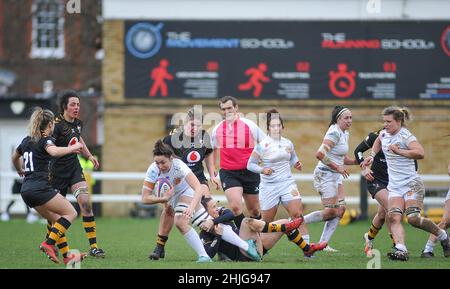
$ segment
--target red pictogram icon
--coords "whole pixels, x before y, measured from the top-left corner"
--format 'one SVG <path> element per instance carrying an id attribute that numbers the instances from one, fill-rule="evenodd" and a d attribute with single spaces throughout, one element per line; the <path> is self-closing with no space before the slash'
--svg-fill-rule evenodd
<path id="1" fill-rule="evenodd" d="M 161 96 L 165 97 L 169 94 L 168 93 L 167 85 L 165 81 L 168 80 L 173 80 L 173 75 L 171 75 L 167 70 L 168 65 L 169 67 L 169 63 L 167 59 L 161 59 L 158 67 L 154 68 L 151 72 L 150 76 L 153 81 L 153 83 L 149 92 L 149 96 L 152 97 L 156 96 L 157 93 L 159 89 L 160 91 Z"/>
<path id="2" fill-rule="evenodd" d="M 260 97 L 263 87 L 263 82 L 268 82 L 271 80 L 266 76 L 264 74 L 267 70 L 267 65 L 264 63 L 259 63 L 257 68 L 253 67 L 247 69 L 244 74 L 249 76 L 249 80 L 245 83 L 240 84 L 237 88 L 241 91 L 252 90 L 250 89 L 254 88 L 253 92 L 253 96 L 256 98 Z"/>
<path id="3" fill-rule="evenodd" d="M 343 63 L 338 63 L 338 71 L 330 71 L 329 74 L 330 78 L 329 83 L 329 88 L 333 95 L 339 98 L 346 98 L 350 96 L 354 91 L 356 87 L 355 77 L 356 75 L 355 71 L 347 71 L 347 64 Z"/>

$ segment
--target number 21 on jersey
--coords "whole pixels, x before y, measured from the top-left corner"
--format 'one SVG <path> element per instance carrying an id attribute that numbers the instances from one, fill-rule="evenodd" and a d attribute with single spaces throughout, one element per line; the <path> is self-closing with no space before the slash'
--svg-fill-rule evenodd
<path id="1" fill-rule="evenodd" d="M 23 156 L 24 158 L 24 166 L 25 172 L 29 172 L 29 171 L 33 172 L 34 171 L 33 158 L 33 153 L 31 152 L 25 152 Z"/>

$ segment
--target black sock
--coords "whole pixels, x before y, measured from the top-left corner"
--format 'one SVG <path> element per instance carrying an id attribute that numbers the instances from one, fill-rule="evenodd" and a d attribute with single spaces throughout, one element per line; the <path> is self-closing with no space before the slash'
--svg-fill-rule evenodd
<path id="1" fill-rule="evenodd" d="M 242 213 L 239 215 L 234 217 L 234 222 L 238 229 L 240 229 L 241 224 L 243 220 L 245 217 L 243 213 Z"/>

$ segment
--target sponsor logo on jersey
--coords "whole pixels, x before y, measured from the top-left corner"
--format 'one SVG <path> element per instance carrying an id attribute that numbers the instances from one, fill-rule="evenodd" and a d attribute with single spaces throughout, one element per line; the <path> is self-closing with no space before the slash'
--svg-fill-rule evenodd
<path id="1" fill-rule="evenodd" d="M 72 137 L 69 142 L 69 146 L 75 145 L 78 141 L 79 140 L 75 137 Z"/>
<path id="2" fill-rule="evenodd" d="M 199 153 L 196 151 L 192 151 L 188 153 L 187 157 L 187 161 L 190 163 L 195 163 L 199 161 L 200 161 L 201 158 Z"/>

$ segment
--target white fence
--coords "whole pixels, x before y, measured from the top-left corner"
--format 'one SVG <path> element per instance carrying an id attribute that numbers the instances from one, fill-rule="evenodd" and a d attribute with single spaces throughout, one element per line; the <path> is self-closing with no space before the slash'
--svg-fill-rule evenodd
<path id="1" fill-rule="evenodd" d="M 141 172 L 93 172 L 92 175 L 96 180 L 103 181 L 110 181 L 131 180 L 142 181 L 145 177 L 145 173 Z M 91 197 L 92 202 L 141 202 L 141 195 L 117 194 L 96 194 Z M 421 175 L 422 180 L 426 183 L 438 182 L 442 183 L 444 182 L 448 183 L 449 179 L 449 175 Z M 443 206 L 444 202 L 444 198 L 438 197 L 426 197 L 424 204 L 428 206 Z M 293 174 L 295 180 L 299 182 L 313 182 L 313 174 Z M 316 196 L 302 196 L 302 200 L 304 204 L 321 204 L 320 196 Z M 13 199 L 21 199 L 20 195 L 4 194 L 0 194 L 0 203 L 6 202 Z M 0 180 L 11 179 L 17 178 L 17 174 L 13 172 L 0 172 Z M 346 198 L 346 203 L 350 205 L 358 205 L 360 202 L 360 197 L 350 196 Z M 347 182 L 360 183 L 360 175 L 351 175 L 350 178 L 343 180 Z M 227 200 L 224 195 L 216 195 L 214 198 L 222 202 Z M 376 201 L 370 198 L 369 200 L 369 204 L 376 204 Z M 75 201 L 72 195 L 68 195 L 68 200 Z"/>

